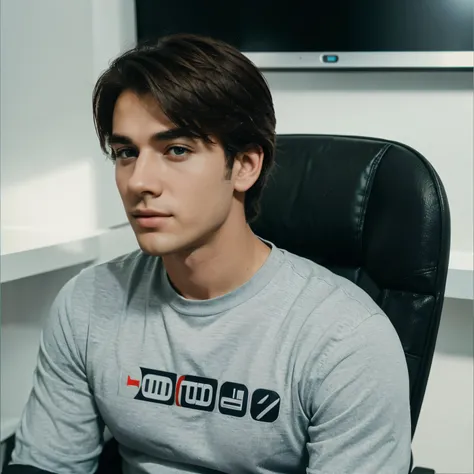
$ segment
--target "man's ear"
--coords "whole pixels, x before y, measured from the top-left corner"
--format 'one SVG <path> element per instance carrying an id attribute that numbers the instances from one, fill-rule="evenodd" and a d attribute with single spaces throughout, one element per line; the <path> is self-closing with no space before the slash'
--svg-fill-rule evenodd
<path id="1" fill-rule="evenodd" d="M 232 178 L 234 182 L 234 189 L 238 192 L 245 192 L 252 187 L 260 175 L 264 157 L 264 152 L 260 146 L 254 146 L 243 152 L 237 154 L 234 161 L 232 174 Z"/>

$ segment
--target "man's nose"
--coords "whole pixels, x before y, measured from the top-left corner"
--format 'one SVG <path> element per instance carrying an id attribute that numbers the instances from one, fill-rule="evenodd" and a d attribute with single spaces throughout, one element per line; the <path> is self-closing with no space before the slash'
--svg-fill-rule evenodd
<path id="1" fill-rule="evenodd" d="M 154 153 L 148 152 L 141 152 L 135 162 L 133 172 L 129 179 L 128 185 L 131 192 L 138 194 L 142 194 L 147 193 L 155 195 L 159 195 L 163 192 L 161 162 L 160 157 Z"/>

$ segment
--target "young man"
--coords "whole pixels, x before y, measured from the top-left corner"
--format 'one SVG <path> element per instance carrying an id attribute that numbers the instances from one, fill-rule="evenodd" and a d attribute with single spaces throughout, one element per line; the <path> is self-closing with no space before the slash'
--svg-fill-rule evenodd
<path id="1" fill-rule="evenodd" d="M 94 94 L 94 118 L 101 146 L 114 162 L 116 183 L 141 250 L 87 269 L 67 283 L 56 298 L 48 324 L 43 332 L 34 386 L 19 427 L 10 472 L 94 473 L 103 445 L 104 424 L 119 443 L 125 473 L 218 473 L 408 474 L 410 459 L 410 425 L 408 373 L 401 345 L 392 324 L 366 293 L 350 282 L 313 263 L 263 241 L 252 232 L 249 223 L 257 215 L 259 198 L 274 159 L 275 119 L 271 95 L 261 73 L 240 52 L 221 42 L 190 35 L 165 37 L 156 45 L 138 47 L 115 60 L 97 83 Z"/>

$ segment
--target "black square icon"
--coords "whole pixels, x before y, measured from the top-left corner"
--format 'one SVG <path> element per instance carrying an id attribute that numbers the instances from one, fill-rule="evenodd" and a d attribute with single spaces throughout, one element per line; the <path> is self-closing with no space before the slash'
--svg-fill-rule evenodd
<path id="1" fill-rule="evenodd" d="M 211 412 L 214 410 L 217 391 L 218 382 L 217 380 L 198 376 L 186 375 L 179 378 L 177 382 L 177 405 L 186 408 Z"/>
<path id="2" fill-rule="evenodd" d="M 248 399 L 248 390 L 246 386 L 241 384 L 230 382 L 225 382 L 220 389 L 218 408 L 221 413 L 237 417 L 242 417 L 246 414 Z"/>
<path id="3" fill-rule="evenodd" d="M 257 389 L 253 394 L 251 402 L 250 411 L 251 416 L 254 420 L 262 422 L 273 422 L 278 418 L 280 409 L 281 400 L 279 395 L 274 391 L 263 389 Z"/>

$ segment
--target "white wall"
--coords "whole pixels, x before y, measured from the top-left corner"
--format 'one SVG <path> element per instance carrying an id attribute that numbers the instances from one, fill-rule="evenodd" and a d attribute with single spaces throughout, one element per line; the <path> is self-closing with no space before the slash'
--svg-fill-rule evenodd
<path id="1" fill-rule="evenodd" d="M 474 472 L 473 462 L 474 454 L 473 426 L 474 412 L 473 402 L 474 398 L 473 383 L 474 370 L 473 357 L 473 344 L 474 322 L 472 301 L 465 300 L 447 299 L 443 313 L 432 367 L 425 397 L 413 445 L 414 457 L 417 464 L 427 467 L 436 468 L 437 474 L 459 473 L 465 474 Z"/>
<path id="2" fill-rule="evenodd" d="M 128 46 L 133 35 L 132 0 L 1 0 L 1 151 L 2 225 L 55 227 L 60 232 L 81 232 L 91 228 L 121 224 L 125 219 L 114 184 L 112 168 L 102 157 L 94 136 L 91 114 L 91 94 L 94 81 L 110 59 Z M 369 72 L 363 73 L 339 72 L 274 73 L 266 74 L 274 96 L 279 133 L 333 133 L 377 136 L 401 141 L 416 148 L 432 162 L 445 184 L 451 206 L 454 250 L 472 251 L 473 241 L 472 175 L 473 143 L 473 111 L 472 73 Z M 472 301 L 447 300 L 430 380 L 414 443 L 415 463 L 435 468 L 439 473 L 473 473 L 473 353 L 472 340 L 473 324 Z M 24 377 L 36 354 L 35 342 L 53 296 L 62 282 L 78 271 L 79 267 L 2 285 L 2 352 L 1 357 L 2 405 L 23 403 L 7 386 L 15 373 Z M 23 344 L 10 344 L 12 334 L 19 334 Z"/>
<path id="3" fill-rule="evenodd" d="M 2 226 L 58 228 L 58 232 L 86 231 L 97 226 L 95 207 L 95 183 L 92 157 L 96 146 L 90 113 L 91 107 L 91 89 L 93 84 L 92 41 L 91 33 L 92 22 L 90 1 L 32 0 L 1 0 L 1 150 Z"/>

